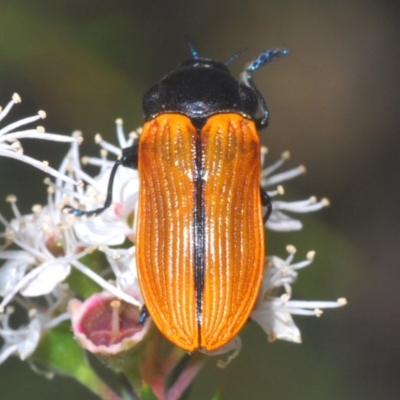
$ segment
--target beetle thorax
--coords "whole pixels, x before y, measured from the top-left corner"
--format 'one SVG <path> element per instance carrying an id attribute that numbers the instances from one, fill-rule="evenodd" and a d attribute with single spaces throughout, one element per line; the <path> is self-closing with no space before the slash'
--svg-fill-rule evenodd
<path id="1" fill-rule="evenodd" d="M 214 114 L 230 112 L 235 112 L 249 118 L 253 118 L 258 108 L 257 97 L 253 90 L 234 78 L 224 64 L 209 59 L 200 59 L 198 60 L 189 60 L 182 64 L 180 68 L 167 75 L 146 93 L 143 99 L 143 107 L 145 119 L 148 120 L 162 113 L 178 113 L 186 115 L 197 125 L 203 125 L 207 118 Z"/>

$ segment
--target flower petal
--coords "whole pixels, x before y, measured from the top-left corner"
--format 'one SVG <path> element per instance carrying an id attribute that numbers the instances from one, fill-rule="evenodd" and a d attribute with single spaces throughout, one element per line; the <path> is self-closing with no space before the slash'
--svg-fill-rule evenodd
<path id="1" fill-rule="evenodd" d="M 23 277 L 27 268 L 28 264 L 25 260 L 9 260 L 2 265 L 0 269 L 0 296 L 4 297 L 12 290 Z"/>
<path id="2" fill-rule="evenodd" d="M 38 296 L 50 293 L 54 289 L 57 284 L 61 282 L 70 274 L 71 267 L 68 263 L 63 264 L 56 260 L 55 260 L 41 265 L 26 275 L 24 279 L 24 284 L 21 290 L 20 289 L 21 294 L 27 297 Z"/>
<path id="3" fill-rule="evenodd" d="M 41 333 L 41 322 L 36 318 L 31 320 L 28 326 L 28 330 L 27 331 L 25 340 L 18 343 L 17 347 L 19 355 L 21 360 L 24 360 L 30 356 L 35 350 L 37 346 L 40 339 Z"/>

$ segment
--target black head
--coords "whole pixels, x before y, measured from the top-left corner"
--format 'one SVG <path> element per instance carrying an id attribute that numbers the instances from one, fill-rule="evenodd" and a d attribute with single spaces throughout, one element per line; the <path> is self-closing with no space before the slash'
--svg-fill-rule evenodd
<path id="1" fill-rule="evenodd" d="M 199 130 L 207 119 L 212 115 L 225 112 L 235 112 L 250 118 L 254 118 L 258 108 L 258 98 L 255 90 L 247 86 L 232 76 L 227 67 L 222 63 L 209 59 L 200 58 L 189 60 L 183 63 L 180 68 L 170 73 L 163 78 L 143 96 L 143 108 L 145 119 L 149 120 L 162 113 L 180 113 L 188 116 Z"/>

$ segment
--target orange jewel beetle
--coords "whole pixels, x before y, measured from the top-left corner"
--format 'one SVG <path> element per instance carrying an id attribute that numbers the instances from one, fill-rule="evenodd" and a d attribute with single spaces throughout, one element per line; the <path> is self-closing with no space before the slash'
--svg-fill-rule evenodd
<path id="1" fill-rule="evenodd" d="M 149 315 L 161 332 L 174 344 L 190 352 L 200 349 L 207 351 L 217 350 L 234 338 L 248 319 L 256 300 L 262 279 L 265 253 L 264 244 L 264 224 L 271 211 L 271 204 L 267 193 L 260 188 L 261 159 L 258 130 L 267 127 L 268 113 L 266 102 L 252 81 L 252 73 L 266 63 L 289 52 L 284 49 L 274 49 L 261 53 L 257 59 L 248 64 L 238 80 L 231 75 L 226 65 L 237 56 L 224 63 L 200 57 L 191 48 L 193 57 L 163 78 L 144 95 L 143 104 L 145 121 L 139 144 L 123 150 L 123 157 L 113 166 L 104 207 L 88 212 L 69 207 L 75 215 L 96 215 L 111 205 L 113 181 L 118 165 L 138 169 L 140 186 L 137 219 L 136 261 L 141 291 L 145 304 L 141 314 L 141 323 Z M 255 117 L 259 110 L 262 116 Z"/>

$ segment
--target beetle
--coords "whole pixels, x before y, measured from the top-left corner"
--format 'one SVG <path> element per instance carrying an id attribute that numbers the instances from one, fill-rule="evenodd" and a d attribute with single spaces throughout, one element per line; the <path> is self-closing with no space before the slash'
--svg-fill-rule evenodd
<path id="1" fill-rule="evenodd" d="M 143 96 L 144 125 L 138 144 L 123 150 L 122 158 L 116 162 L 111 171 L 106 200 L 103 207 L 87 212 L 68 206 L 75 215 L 97 215 L 112 203 L 112 186 L 116 171 L 120 165 L 138 170 L 140 182 L 137 218 L 136 260 L 139 282 L 145 305 L 141 313 L 141 323 L 149 315 L 162 333 L 174 344 L 190 352 L 200 349 L 209 352 L 217 350 L 232 340 L 247 321 L 256 301 L 263 274 L 265 253 L 264 244 L 264 225 L 272 209 L 269 195 L 260 186 L 261 168 L 259 130 L 267 126 L 269 114 L 265 100 L 252 81 L 252 73 L 266 63 L 289 52 L 284 49 L 274 49 L 264 52 L 246 66 L 239 79 L 232 77 L 227 65 L 235 56 L 226 63 L 200 57 L 192 47 L 192 58 L 164 77 Z"/>

